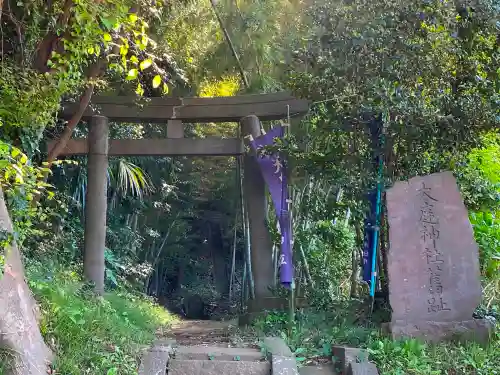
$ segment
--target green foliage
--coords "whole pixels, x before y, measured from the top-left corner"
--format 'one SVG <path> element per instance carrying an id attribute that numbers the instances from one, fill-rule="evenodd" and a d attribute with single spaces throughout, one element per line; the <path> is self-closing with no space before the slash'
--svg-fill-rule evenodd
<path id="1" fill-rule="evenodd" d="M 335 225 L 330 221 L 319 221 L 315 224 L 310 233 L 300 233 L 303 237 L 302 241 L 310 269 L 311 275 L 314 285 L 309 285 L 307 289 L 307 295 L 312 304 L 326 308 L 334 301 L 348 297 L 350 283 L 349 282 L 351 271 L 351 255 L 355 245 L 354 234 L 351 228 L 341 224 Z M 347 282 L 347 294 L 346 291 L 346 280 Z"/>
<path id="2" fill-rule="evenodd" d="M 459 163 L 455 166 L 455 174 L 459 182 L 464 199 L 468 207 L 475 210 L 485 210 L 494 211 L 500 207 L 500 135 L 497 133 L 490 133 L 482 138 L 481 146 L 474 149 L 465 157 L 463 162 Z"/>
<path id="3" fill-rule="evenodd" d="M 44 217 L 40 217 L 41 210 L 31 205 L 34 196 L 40 194 L 50 185 L 43 182 L 40 178 L 47 170 L 46 168 L 36 167 L 29 161 L 28 157 L 17 148 L 10 145 L 0 140 L 0 182 L 6 203 L 9 210 L 13 227 L 13 233 L 2 232 L 0 237 L 0 279 L 3 274 L 3 270 L 5 255 L 5 251 L 14 239 L 18 244 L 22 244 L 32 231 L 35 224 L 34 221 Z M 49 191 L 49 199 L 55 194 Z"/>
<path id="4" fill-rule="evenodd" d="M 500 346 L 500 335 L 498 331 L 494 333 L 490 344 L 486 347 L 471 343 L 464 344 L 450 343 L 435 345 L 428 345 L 416 340 L 395 341 L 381 336 L 374 326 L 364 326 L 356 322 L 359 312 L 359 307 L 352 303 L 332 305 L 328 312 L 323 311 L 303 310 L 297 315 L 297 321 L 290 335 L 286 313 L 273 313 L 255 321 L 253 327 L 253 333 L 261 337 L 268 335 L 274 335 L 282 337 L 296 354 L 297 361 L 305 364 L 309 363 L 322 362 L 332 356 L 331 345 L 342 345 L 365 348 L 369 350 L 369 359 L 375 362 L 381 374 L 388 375 L 400 375 L 413 374 L 418 375 L 467 374 L 488 375 L 495 374 L 500 365 L 498 353 Z"/>
<path id="5" fill-rule="evenodd" d="M 41 264 L 32 264 L 28 270 L 29 283 L 36 297 L 40 301 L 42 310 L 41 331 L 45 338 L 56 354 L 55 368 L 58 373 L 68 374 L 104 374 L 114 371 L 119 374 L 136 374 L 138 357 L 142 345 L 148 346 L 153 339 L 156 330 L 173 322 L 173 318 L 162 308 L 156 305 L 149 299 L 139 294 L 133 294 L 124 290 L 119 290 L 105 295 L 103 299 L 96 299 L 86 291 L 77 272 L 68 269 L 64 270 L 56 269 L 48 275 Z"/>
<path id="6" fill-rule="evenodd" d="M 408 340 L 399 342 L 373 336 L 369 343 L 370 359 L 375 362 L 382 374 L 392 375 L 413 374 L 431 375 L 450 374 L 467 374 L 488 375 L 495 374 L 500 365 L 498 353 L 500 349 L 500 337 L 497 332 L 489 346 L 485 348 L 473 343 L 469 343 L 465 345 L 453 344 L 427 345 L 415 340 Z"/>
<path id="7" fill-rule="evenodd" d="M 476 240 L 479 246 L 481 274 L 483 278 L 483 289 L 484 303 L 487 309 L 498 308 L 500 295 L 500 226 L 498 217 L 500 204 L 500 140 L 498 132 L 492 132 L 482 138 L 481 146 L 474 149 L 465 157 L 465 161 L 455 167 L 455 174 L 458 179 L 462 193 L 467 206 L 474 210 L 470 215 L 470 219 L 473 226 Z"/>
<path id="8" fill-rule="evenodd" d="M 136 196 L 140 199 L 142 199 L 143 195 L 151 192 L 154 188 L 149 176 L 138 166 L 122 158 L 118 160 L 117 173 L 117 177 L 113 179 L 113 174 L 111 169 L 111 178 L 116 181 L 115 183 L 117 189 L 122 196 L 126 196 L 129 194 Z"/>
<path id="9" fill-rule="evenodd" d="M 282 337 L 299 358 L 303 358 L 303 363 L 331 357 L 331 345 L 338 345 L 361 346 L 369 340 L 373 327 L 354 324 L 360 306 L 356 303 L 336 303 L 330 305 L 328 310 L 305 309 L 298 312 L 292 332 L 288 330 L 288 317 L 286 313 L 279 313 L 275 312 L 253 322 L 253 328 L 258 337 L 269 335 Z"/>
<path id="10" fill-rule="evenodd" d="M 386 165 L 384 175 L 387 185 L 391 185 L 393 181 L 448 168 L 450 159 L 462 151 L 466 152 L 477 145 L 483 133 L 498 126 L 498 80 L 499 53 L 495 43 L 497 32 L 495 24 L 499 13 L 489 13 L 480 6 L 473 12 L 469 9 L 457 9 L 454 1 L 403 2 L 326 0 L 313 2 L 308 13 L 311 24 L 306 37 L 296 42 L 295 62 L 290 69 L 289 83 L 296 93 L 316 101 L 308 119 L 304 123 L 304 128 L 296 132 L 296 144 L 300 145 L 302 136 L 307 136 L 307 151 L 296 152 L 297 161 L 305 170 L 313 171 L 340 183 L 346 189 L 346 196 L 358 201 L 372 185 L 373 172 L 368 123 L 371 116 L 382 116 L 386 140 L 383 151 Z"/>
<path id="11" fill-rule="evenodd" d="M 480 261 L 481 273 L 484 283 L 484 287 L 483 291 L 485 304 L 487 308 L 500 306 L 500 220 L 498 216 L 500 212 L 479 212 L 470 214 L 476 239 L 479 246 L 480 254 Z"/>
<path id="12" fill-rule="evenodd" d="M 0 131 L 4 142 L 12 143 L 17 142 L 16 146 L 20 147 L 31 156 L 38 148 L 38 144 L 46 126 L 53 125 L 55 120 L 54 113 L 59 107 L 59 101 L 62 91 L 49 80 L 46 76 L 31 69 L 22 69 L 18 66 L 4 63 L 2 65 L 2 73 L 0 79 Z"/>

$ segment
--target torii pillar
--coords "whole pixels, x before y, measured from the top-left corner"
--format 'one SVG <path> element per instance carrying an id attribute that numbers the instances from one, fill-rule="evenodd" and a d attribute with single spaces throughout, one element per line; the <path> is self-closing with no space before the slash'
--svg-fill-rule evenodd
<path id="1" fill-rule="evenodd" d="M 101 116 L 93 116 L 89 123 L 88 143 L 87 190 L 85 200 L 85 225 L 84 248 L 84 274 L 87 280 L 94 282 L 95 286 L 95 292 L 98 294 L 104 294 L 105 263 L 104 254 L 106 235 L 107 197 L 108 141 L 108 135 L 109 131 L 108 118 Z"/>
<path id="2" fill-rule="evenodd" d="M 272 296 L 271 288 L 274 282 L 274 270 L 272 260 L 272 245 L 269 231 L 266 225 L 266 192 L 265 183 L 258 164 L 253 155 L 249 154 L 245 154 L 243 158 L 244 172 L 244 187 L 243 187 L 247 211 L 249 219 L 249 226 L 251 250 L 252 275 L 254 280 L 256 305 L 259 306 L 259 300 Z M 257 116 L 251 115 L 241 119 L 241 133 L 243 137 L 251 135 L 254 139 L 261 135 L 261 129 L 260 122 Z"/>

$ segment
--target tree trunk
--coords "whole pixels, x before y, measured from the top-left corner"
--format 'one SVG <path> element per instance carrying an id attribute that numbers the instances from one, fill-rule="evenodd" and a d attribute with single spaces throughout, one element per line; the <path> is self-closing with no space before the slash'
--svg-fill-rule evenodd
<path id="1" fill-rule="evenodd" d="M 220 225 L 215 223 L 209 223 L 210 228 L 209 243 L 212 255 L 213 268 L 214 272 L 213 273 L 215 285 L 217 292 L 224 298 L 228 296 L 229 288 L 229 281 L 226 264 L 226 252 L 224 246 Z"/>
<path id="2" fill-rule="evenodd" d="M 3 10 L 3 4 L 4 0 L 0 0 L 0 23 L 1 21 Z"/>
<path id="3" fill-rule="evenodd" d="M 102 67 L 102 60 L 98 60 L 91 68 L 89 74 L 89 84 L 81 97 L 78 109 L 69 121 L 52 149 L 48 152 L 47 163 L 49 164 L 49 168 L 65 148 L 72 135 L 74 130 L 80 121 L 91 100 L 94 90 L 94 84 L 93 80 L 99 75 Z"/>
<path id="4" fill-rule="evenodd" d="M 52 355 L 50 349 L 46 346 L 39 330 L 37 318 L 37 305 L 26 282 L 20 252 L 14 240 L 9 247 L 4 248 L 5 264 L 0 280 L 0 348 L 12 353 L 12 359 L 5 373 L 7 375 L 33 375 L 46 374 Z M 5 203 L 3 192 L 0 186 L 0 229 L 7 232 L 12 233 L 12 224 Z"/>
<path id="5" fill-rule="evenodd" d="M 94 90 L 95 84 L 93 81 L 99 74 L 103 65 L 102 60 L 98 60 L 90 69 L 89 78 L 89 84 L 82 95 L 80 99 L 78 110 L 73 115 L 66 125 L 66 126 L 51 150 L 49 150 L 46 162 L 49 169 L 64 149 L 65 149 L 76 127 L 80 121 L 91 100 Z M 41 198 L 41 194 L 36 194 L 32 202 L 32 206 L 36 206 Z M 49 172 L 44 172 L 41 178 L 42 182 L 46 182 L 49 176 Z"/>
<path id="6" fill-rule="evenodd" d="M 356 220 L 355 224 L 356 238 L 356 244 L 352 252 L 352 262 L 351 283 L 351 287 L 350 292 L 351 298 L 358 298 L 358 287 L 359 271 L 359 267 L 361 259 L 358 259 L 358 249 L 363 247 L 363 239 L 362 235 L 361 228 L 358 222 Z"/>

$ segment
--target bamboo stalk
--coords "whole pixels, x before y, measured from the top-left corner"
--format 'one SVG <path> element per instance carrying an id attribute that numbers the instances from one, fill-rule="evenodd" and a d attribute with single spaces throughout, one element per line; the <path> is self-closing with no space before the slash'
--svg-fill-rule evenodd
<path id="1" fill-rule="evenodd" d="M 230 278 L 229 295 L 229 299 L 232 300 L 233 294 L 233 289 L 235 270 L 236 256 L 236 252 L 237 232 L 237 228 L 236 224 L 237 220 L 237 217 L 235 217 L 234 230 L 233 244 L 232 255 L 232 260 Z"/>

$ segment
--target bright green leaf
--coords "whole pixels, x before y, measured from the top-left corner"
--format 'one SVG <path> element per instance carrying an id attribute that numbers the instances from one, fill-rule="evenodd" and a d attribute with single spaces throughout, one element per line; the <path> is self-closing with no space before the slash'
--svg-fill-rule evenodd
<path id="1" fill-rule="evenodd" d="M 132 69 L 128 72 L 126 80 L 133 80 L 137 79 L 138 75 L 138 70 L 136 69 Z"/>
<path id="2" fill-rule="evenodd" d="M 120 46 L 120 55 L 123 56 L 127 55 L 129 49 L 127 45 L 125 44 L 124 44 Z"/>
<path id="3" fill-rule="evenodd" d="M 20 154 L 20 150 L 16 148 L 13 148 L 11 152 L 11 156 L 14 158 L 15 158 Z"/>
<path id="4" fill-rule="evenodd" d="M 104 33 L 103 36 L 104 41 L 107 42 L 111 42 L 112 40 L 112 38 L 110 34 L 108 33 Z"/>
<path id="5" fill-rule="evenodd" d="M 152 60 L 150 59 L 147 59 L 143 60 L 140 64 L 140 68 L 141 70 L 145 70 L 146 69 L 152 65 Z"/>
<path id="6" fill-rule="evenodd" d="M 134 23 L 136 22 L 138 18 L 136 14 L 134 13 L 129 14 L 129 17 L 128 17 L 131 22 Z"/>
<path id="7" fill-rule="evenodd" d="M 102 17 L 101 20 L 103 24 L 107 30 L 111 30 L 113 27 L 114 21 L 104 17 Z"/>
<path id="8" fill-rule="evenodd" d="M 136 94 L 140 96 L 144 95 L 144 90 L 141 84 L 139 82 L 136 89 Z"/>
<path id="9" fill-rule="evenodd" d="M 152 82 L 153 88 L 158 88 L 160 85 L 162 81 L 161 77 L 160 75 L 156 75 L 153 79 Z"/>

